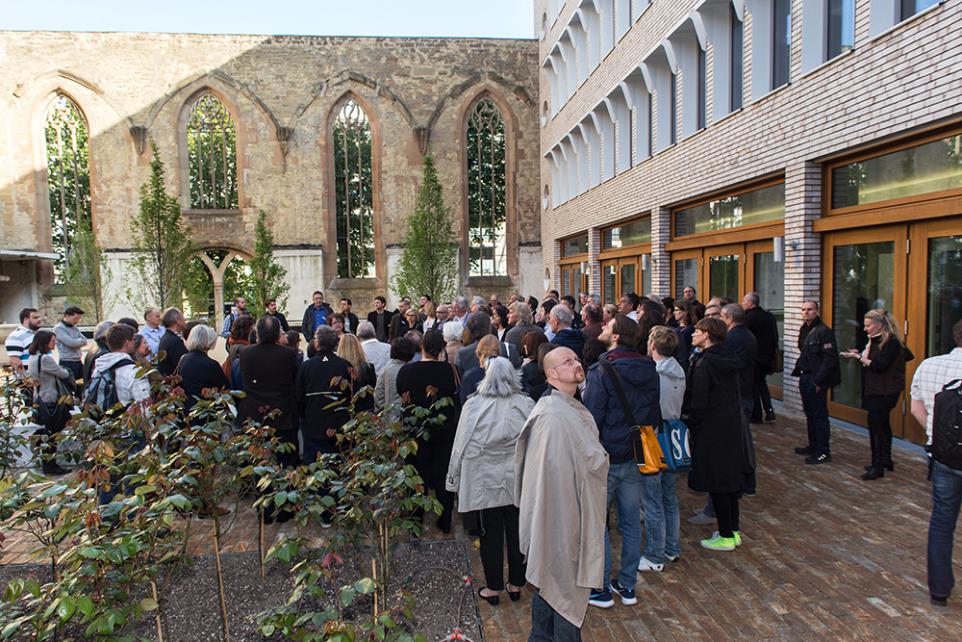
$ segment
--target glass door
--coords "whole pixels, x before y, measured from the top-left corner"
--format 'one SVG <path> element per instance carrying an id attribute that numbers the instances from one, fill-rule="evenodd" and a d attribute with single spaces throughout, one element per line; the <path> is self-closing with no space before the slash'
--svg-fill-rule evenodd
<path id="1" fill-rule="evenodd" d="M 672 265 L 672 296 L 676 299 L 682 299 L 685 286 L 691 286 L 695 288 L 700 301 L 703 297 L 700 276 L 702 257 L 702 250 L 673 251 L 671 255 Z"/>
<path id="2" fill-rule="evenodd" d="M 759 241 L 746 244 L 746 283 L 745 292 L 754 291 L 759 295 L 759 306 L 775 316 L 779 335 L 779 340 L 777 344 L 775 372 L 767 378 L 775 398 L 781 398 L 783 385 L 783 359 L 785 310 L 784 309 L 784 261 L 776 262 L 772 241 Z"/>
<path id="3" fill-rule="evenodd" d="M 744 287 L 743 271 L 744 267 L 744 244 L 714 247 L 705 249 L 707 274 L 705 281 L 708 285 L 707 291 L 700 294 L 704 303 L 714 297 L 722 297 L 734 302 L 739 302 L 743 293 Z"/>
<path id="4" fill-rule="evenodd" d="M 602 262 L 601 266 L 602 274 L 602 300 L 604 304 L 612 303 L 617 304 L 619 297 L 617 290 L 618 275 L 617 260 L 607 260 Z"/>
<path id="5" fill-rule="evenodd" d="M 583 276 L 580 263 L 574 263 L 570 264 L 565 264 L 561 266 L 561 295 L 572 295 L 577 301 L 578 293 L 584 289 Z"/>
<path id="6" fill-rule="evenodd" d="M 863 329 L 863 317 L 868 310 L 875 308 L 887 309 L 900 322 L 905 321 L 905 310 L 907 229 L 904 225 L 878 229 L 845 231 L 827 235 L 823 251 L 823 284 L 829 288 L 830 295 L 823 301 L 822 320 L 834 329 L 840 351 L 856 348 L 862 350 L 868 341 Z M 831 393 L 830 411 L 834 416 L 865 425 L 865 412 L 861 410 L 862 396 L 862 368 L 856 360 L 841 359 L 842 381 Z M 893 412 L 893 431 L 901 437 L 903 410 L 898 406 Z"/>

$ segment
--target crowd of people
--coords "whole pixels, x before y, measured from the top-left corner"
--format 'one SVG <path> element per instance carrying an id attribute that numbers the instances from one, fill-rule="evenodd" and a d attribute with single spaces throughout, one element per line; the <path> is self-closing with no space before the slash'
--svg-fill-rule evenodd
<path id="1" fill-rule="evenodd" d="M 451 530 L 456 506 L 469 533 L 478 536 L 485 579 L 478 596 L 496 606 L 503 593 L 515 601 L 528 581 L 535 587 L 530 640 L 577 640 L 588 606 L 633 605 L 638 574 L 662 572 L 682 555 L 676 471 L 640 472 L 638 428 L 681 419 L 690 431 L 691 461 L 686 484 L 708 498 L 691 523 L 717 526 L 699 545 L 710 551 L 731 552 L 742 546 L 740 499 L 756 490 L 752 424 L 776 420 L 766 379 L 778 366 L 778 325 L 753 291 L 737 303 L 716 297 L 703 304 L 690 286 L 679 300 L 627 293 L 617 304 L 603 305 L 596 295 L 529 297 L 457 297 L 448 303 L 404 297 L 394 311 L 377 295 L 365 320 L 353 313 L 351 299 L 341 298 L 337 312 L 315 291 L 296 332 L 271 300 L 257 319 L 238 298 L 221 329 L 228 355 L 220 364 L 209 355 L 219 335 L 204 323 L 188 321 L 178 308 L 145 310 L 143 325 L 130 318 L 97 325 L 91 350 L 78 328 L 84 311 L 70 306 L 52 331 L 42 330 L 36 310 L 25 309 L 5 345 L 15 371 L 34 380 L 39 398 L 48 406 L 66 392 L 94 394 L 109 377 L 121 404 L 145 402 L 151 396 L 150 378 L 177 375 L 191 405 L 208 388 L 242 390 L 237 421 L 269 419 L 280 439 L 296 446 L 281 462 L 291 466 L 337 451 L 336 434 L 355 411 L 377 411 L 394 421 L 417 414 L 433 425 L 411 461 L 443 509 L 435 524 L 443 533 Z M 808 443 L 795 449 L 812 466 L 831 462 L 827 391 L 840 383 L 840 358 L 857 360 L 864 368 L 863 397 L 871 436 L 871 461 L 862 478 L 871 481 L 894 469 L 889 414 L 905 384 L 905 363 L 913 358 L 901 340 L 896 322 L 885 310 L 869 310 L 864 318 L 865 347 L 840 350 L 833 332 L 820 318 L 817 301 L 803 302 L 796 369 L 807 422 Z M 936 463 L 939 497 L 930 536 L 930 572 L 932 600 L 943 603 L 951 589 L 952 532 L 962 494 L 962 472 Z M 962 378 L 962 321 L 955 326 L 956 351 L 923 362 L 912 385 L 912 412 L 932 433 L 932 399 L 951 378 Z M 613 560 L 608 529 L 610 512 L 621 535 L 620 559 Z M 54 435 L 68 418 L 46 411 L 43 431 Z M 44 472 L 65 473 L 44 451 Z"/>

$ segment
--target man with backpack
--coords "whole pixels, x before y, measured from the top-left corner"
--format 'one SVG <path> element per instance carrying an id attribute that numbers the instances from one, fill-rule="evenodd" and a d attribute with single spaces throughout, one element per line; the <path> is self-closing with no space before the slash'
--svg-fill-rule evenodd
<path id="1" fill-rule="evenodd" d="M 934 605 L 944 607 L 954 585 L 952 566 L 953 536 L 962 503 L 962 410 L 962 319 L 953 325 L 953 338 L 956 346 L 949 354 L 926 358 L 916 370 L 911 386 L 911 413 L 926 428 L 932 486 L 932 512 L 929 526 L 927 563 L 930 598 Z"/>
<path id="2" fill-rule="evenodd" d="M 150 390 L 147 378 L 138 376 L 138 369 L 133 358 L 135 329 L 125 324 L 114 324 L 107 332 L 106 339 L 109 352 L 98 359 L 86 393 L 85 404 L 94 405 L 105 411 L 119 404 L 126 407 L 133 403 L 145 402 L 149 398 Z"/>

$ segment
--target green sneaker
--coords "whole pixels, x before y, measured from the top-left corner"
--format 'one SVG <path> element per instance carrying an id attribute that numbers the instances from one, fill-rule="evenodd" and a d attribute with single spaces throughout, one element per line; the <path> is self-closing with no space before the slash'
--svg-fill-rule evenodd
<path id="1" fill-rule="evenodd" d="M 716 535 L 709 539 L 705 539 L 700 542 L 701 546 L 707 549 L 717 551 L 734 551 L 736 547 L 736 537 L 726 538 L 719 535 Z"/>
<path id="2" fill-rule="evenodd" d="M 742 542 L 742 539 L 739 531 L 734 531 L 734 537 L 733 537 L 736 547 L 741 546 Z M 710 538 L 715 538 L 719 536 L 719 532 L 714 530 Z"/>

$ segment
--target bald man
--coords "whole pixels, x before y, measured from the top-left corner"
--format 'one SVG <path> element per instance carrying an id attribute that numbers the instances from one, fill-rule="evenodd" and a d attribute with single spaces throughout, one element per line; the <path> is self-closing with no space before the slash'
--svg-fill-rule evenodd
<path id="1" fill-rule="evenodd" d="M 533 599 L 531 640 L 581 640 L 580 630 L 584 620 L 591 588 L 602 585 L 604 573 L 604 537 L 608 457 L 598 438 L 598 430 L 592 415 L 574 396 L 585 375 L 577 354 L 569 348 L 559 346 L 545 355 L 543 364 L 548 386 L 523 427 L 517 443 L 515 500 L 520 509 L 520 548 L 527 561 L 526 579 L 537 588 Z"/>

